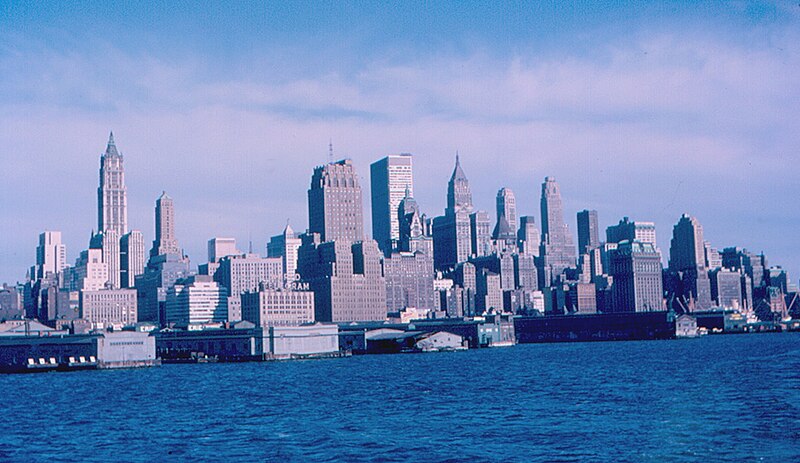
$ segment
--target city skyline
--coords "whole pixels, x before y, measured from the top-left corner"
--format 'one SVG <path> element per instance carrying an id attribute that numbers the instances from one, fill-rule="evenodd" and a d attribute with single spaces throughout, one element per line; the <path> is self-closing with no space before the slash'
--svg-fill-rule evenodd
<path id="1" fill-rule="evenodd" d="M 233 40 L 201 53 L 194 43 L 202 17 L 181 14 L 174 32 L 163 23 L 147 32 L 142 13 L 95 5 L 66 14 L 60 7 L 4 6 L 0 71 L 9 78 L 0 96 L 4 124 L 0 139 L 8 175 L 3 184 L 2 205 L 7 218 L 0 227 L 0 281 L 19 282 L 35 258 L 36 237 L 46 230 L 61 231 L 71 265 L 96 222 L 96 171 L 110 129 L 125 161 L 129 228 L 143 230 L 145 244 L 153 241 L 152 203 L 164 189 L 175 200 L 177 236 L 195 265 L 203 261 L 206 241 L 215 236 L 235 236 L 244 248 L 250 239 L 262 255 L 267 240 L 290 223 L 298 233 L 308 227 L 305 206 L 309 169 L 326 162 L 331 138 L 336 159 L 353 158 L 362 186 L 368 185 L 370 163 L 392 153 L 409 152 L 415 155 L 415 200 L 432 217 L 444 209 L 445 187 L 457 149 L 469 179 L 476 210 L 494 211 L 495 192 L 503 186 L 515 191 L 518 216 L 538 215 L 539 186 L 545 176 L 554 176 L 562 187 L 565 220 L 576 243 L 575 213 L 584 209 L 598 210 L 600 231 L 624 218 L 656 222 L 662 255 L 669 249 L 670 229 L 684 212 L 701 221 L 706 239 L 719 249 L 735 245 L 766 254 L 796 278 L 800 271 L 798 178 L 782 174 L 798 162 L 797 97 L 798 87 L 798 7 L 787 4 L 737 6 L 651 6 L 627 13 L 630 35 L 605 27 L 617 11 L 589 7 L 523 12 L 499 38 L 487 33 L 510 18 L 480 6 L 442 6 L 453 14 L 438 32 L 423 27 L 420 38 L 398 37 L 370 29 L 353 36 L 354 50 L 340 63 L 314 48 L 313 39 L 295 41 L 284 5 L 260 36 L 253 22 L 245 22 L 239 37 L 246 46 L 225 59 Z M 384 12 L 375 18 L 363 13 L 346 18 L 353 5 L 330 6 L 325 21 L 305 24 L 338 37 L 364 23 L 391 24 Z M 106 16 L 130 33 L 108 38 L 85 18 Z M 430 25 L 430 20 L 401 10 L 398 25 Z M 208 38 L 229 36 L 228 22 L 221 21 Z M 269 55 L 256 59 L 271 38 L 279 39 Z M 363 213 L 369 216 L 370 196 L 365 189 Z M 433 48 L 423 49 L 424 38 L 432 38 Z M 304 60 L 288 58 L 294 48 Z M 369 43 L 375 47 L 369 53 L 358 55 Z"/>

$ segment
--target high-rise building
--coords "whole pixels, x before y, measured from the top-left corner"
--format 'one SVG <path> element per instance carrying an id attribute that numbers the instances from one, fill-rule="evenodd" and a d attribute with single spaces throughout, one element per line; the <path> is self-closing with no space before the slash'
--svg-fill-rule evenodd
<path id="1" fill-rule="evenodd" d="M 80 295 L 79 307 L 80 317 L 90 322 L 96 327 L 106 327 L 110 325 L 126 326 L 135 324 L 137 320 L 137 300 L 136 289 L 119 289 L 105 288 L 96 290 L 81 290 Z"/>
<path id="2" fill-rule="evenodd" d="M 168 289 L 174 285 L 177 280 L 190 276 L 189 260 L 182 256 L 174 254 L 164 254 L 150 258 L 143 274 L 135 277 L 135 286 L 137 290 L 138 308 L 138 321 L 166 323 L 166 297 Z"/>
<path id="3" fill-rule="evenodd" d="M 471 256 L 483 256 L 488 255 L 491 251 L 491 227 L 489 215 L 486 211 L 478 210 L 469 215 L 470 221 L 470 230 L 471 252 Z"/>
<path id="4" fill-rule="evenodd" d="M 473 209 L 472 196 L 469 182 L 460 165 L 459 157 L 457 153 L 454 170 L 448 184 L 446 215 L 451 215 L 460 210 L 463 210 L 470 214 Z"/>
<path id="5" fill-rule="evenodd" d="M 45 231 L 39 235 L 39 244 L 36 249 L 36 266 L 37 274 L 31 276 L 32 279 L 43 278 L 49 273 L 54 275 L 61 272 L 67 265 L 66 246 L 62 243 L 60 231 Z"/>
<path id="6" fill-rule="evenodd" d="M 458 155 L 456 155 L 456 161 L 453 173 L 448 184 L 447 205 L 444 216 L 436 217 L 433 222 L 434 258 L 434 265 L 437 270 L 444 270 L 453 269 L 458 264 L 467 260 L 472 253 L 472 235 L 471 216 L 473 212 L 472 197 L 468 181 L 461 167 Z M 481 233 L 481 238 L 485 237 Z"/>
<path id="7" fill-rule="evenodd" d="M 742 293 L 742 274 L 738 271 L 721 268 L 712 271 L 710 276 L 711 288 L 711 297 L 717 304 L 720 307 L 739 310 L 746 308 L 746 301 L 743 300 Z"/>
<path id="8" fill-rule="evenodd" d="M 242 254 L 237 248 L 236 239 L 234 238 L 215 237 L 208 241 L 208 262 L 219 262 L 223 257 Z"/>
<path id="9" fill-rule="evenodd" d="M 476 309 L 479 315 L 485 313 L 492 309 L 500 311 L 503 311 L 503 292 L 501 286 L 501 278 L 499 274 L 490 271 L 484 268 L 477 272 Z"/>
<path id="10" fill-rule="evenodd" d="M 120 241 L 121 288 L 131 288 L 135 286 L 135 277 L 144 273 L 146 262 L 146 257 L 144 237 L 141 231 L 137 230 L 133 230 L 120 238 Z"/>
<path id="11" fill-rule="evenodd" d="M 386 285 L 387 312 L 396 312 L 406 308 L 414 308 L 422 310 L 435 310 L 434 303 L 434 273 L 432 256 L 420 251 L 415 252 L 394 252 L 384 259 L 384 270 Z"/>
<path id="12" fill-rule="evenodd" d="M 125 184 L 123 162 L 123 155 L 116 149 L 113 133 L 110 133 L 106 150 L 101 159 L 99 174 L 100 178 L 98 190 L 98 232 L 104 232 L 110 230 L 116 232 L 117 237 L 120 237 L 128 232 L 127 223 L 127 190 Z"/>
<path id="13" fill-rule="evenodd" d="M 301 236 L 302 244 L 298 251 L 298 272 L 303 282 L 308 283 L 315 294 L 315 317 L 317 321 L 339 322 L 384 320 L 386 316 L 386 290 L 382 264 L 382 253 L 374 240 L 363 240 L 362 196 L 355 168 L 349 159 L 316 168 L 312 177 L 311 187 L 308 192 L 309 204 L 309 232 Z"/>
<path id="14" fill-rule="evenodd" d="M 669 270 L 672 276 L 670 280 L 679 284 L 673 283 L 667 288 L 671 299 L 676 299 L 688 310 L 703 310 L 711 307 L 711 286 L 706 265 L 706 260 L 702 226 L 696 218 L 683 214 L 678 223 L 674 226 L 670 249 Z"/>
<path id="15" fill-rule="evenodd" d="M 426 216 L 420 213 L 418 205 L 408 189 L 398 208 L 398 217 L 400 225 L 399 251 L 404 252 L 415 252 L 419 251 L 424 253 L 432 259 L 434 254 L 433 247 L 433 239 L 426 231 Z"/>
<path id="16" fill-rule="evenodd" d="M 371 167 L 372 228 L 373 238 L 377 241 L 380 248 L 386 255 L 397 248 L 397 243 L 400 238 L 400 225 L 397 212 L 400 203 L 408 192 L 413 197 L 413 186 L 412 155 L 405 153 L 397 155 L 390 155 L 373 163 Z"/>
<path id="17" fill-rule="evenodd" d="M 598 214 L 596 210 L 584 210 L 577 213 L 578 237 L 578 248 L 580 253 L 584 254 L 600 245 L 599 236 Z"/>
<path id="18" fill-rule="evenodd" d="M 516 206 L 516 202 L 514 193 L 510 188 L 504 187 L 499 190 L 496 197 L 496 210 L 499 224 L 501 215 L 505 218 L 509 228 L 515 232 L 518 228 L 518 224 Z"/>
<path id="19" fill-rule="evenodd" d="M 283 233 L 272 237 L 267 247 L 267 257 L 278 257 L 282 259 L 283 265 L 283 271 L 288 279 L 293 279 L 297 269 L 298 252 L 299 248 L 302 243 L 301 239 L 297 237 L 291 226 L 287 223 Z"/>
<path id="20" fill-rule="evenodd" d="M 305 234 L 299 253 L 298 271 L 303 281 L 308 283 L 315 294 L 315 320 L 325 322 L 384 321 L 387 313 L 386 304 L 386 284 L 382 267 L 382 253 L 374 240 L 352 243 L 342 240 L 319 242 L 319 234 L 309 235 Z"/>
<path id="21" fill-rule="evenodd" d="M 537 257 L 539 256 L 540 248 L 540 233 L 533 216 L 522 216 L 520 219 L 520 227 L 517 233 L 518 245 L 521 253 L 532 256 Z"/>
<path id="22" fill-rule="evenodd" d="M 166 323 L 182 327 L 188 327 L 192 325 L 202 325 L 212 323 L 222 323 L 226 321 L 228 313 L 227 304 L 227 292 L 225 288 L 219 285 L 208 276 L 204 275 L 197 275 L 178 281 L 168 289 L 166 296 Z"/>
<path id="23" fill-rule="evenodd" d="M 172 198 L 167 195 L 165 190 L 160 197 L 156 200 L 155 215 L 155 239 L 150 254 L 152 256 L 171 254 L 180 255 L 182 252 L 178 244 L 175 233 L 174 204 Z"/>
<path id="24" fill-rule="evenodd" d="M 340 240 L 350 243 L 363 240 L 363 216 L 362 193 L 357 174 L 351 160 L 345 159 L 315 168 L 308 193 L 309 207 L 309 232 L 319 234 L 323 242 Z"/>
<path id="25" fill-rule="evenodd" d="M 562 201 L 560 189 L 554 178 L 546 177 L 541 190 L 542 243 L 540 251 L 541 257 L 540 281 L 544 287 L 557 279 L 566 269 L 575 267 L 577 263 L 577 253 L 574 242 L 564 218 Z"/>
<path id="26" fill-rule="evenodd" d="M 634 241 L 624 241 L 619 243 L 616 249 L 611 250 L 609 272 L 613 279 L 613 305 L 604 307 L 607 311 L 622 312 L 662 311 L 663 299 L 662 266 L 660 251 L 653 244 Z"/>
<path id="27" fill-rule="evenodd" d="M 229 256 L 222 258 L 213 279 L 226 288 L 229 296 L 228 305 L 229 314 L 227 318 L 231 321 L 241 320 L 241 293 L 248 291 L 256 291 L 262 286 L 269 289 L 278 289 L 284 287 L 283 260 L 279 257 L 262 257 L 255 254 L 244 254 L 235 256 Z"/>
<path id="28" fill-rule="evenodd" d="M 636 241 L 644 243 L 649 243 L 657 247 L 656 238 L 656 231 L 654 222 L 630 221 L 628 217 L 624 217 L 617 225 L 611 226 L 606 229 L 607 243 L 618 243 L 622 241 Z"/>

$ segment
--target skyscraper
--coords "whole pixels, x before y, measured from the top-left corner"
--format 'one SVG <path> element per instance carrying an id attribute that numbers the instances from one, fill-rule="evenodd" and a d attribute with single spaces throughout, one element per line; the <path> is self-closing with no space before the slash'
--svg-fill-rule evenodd
<path id="1" fill-rule="evenodd" d="M 527 255 L 537 257 L 539 256 L 540 248 L 540 233 L 535 221 L 535 217 L 531 216 L 524 216 L 520 218 L 520 227 L 517 233 L 517 238 L 521 252 Z"/>
<path id="2" fill-rule="evenodd" d="M 144 269 L 146 265 L 144 235 L 138 230 L 133 230 L 121 238 L 120 245 L 121 288 L 131 288 L 135 286 L 135 277 L 144 273 Z"/>
<path id="3" fill-rule="evenodd" d="M 628 217 L 624 217 L 617 225 L 611 226 L 606 229 L 607 243 L 618 243 L 625 240 L 632 241 L 638 241 L 644 243 L 649 243 L 657 247 L 656 238 L 656 228 L 653 222 L 630 221 Z"/>
<path id="4" fill-rule="evenodd" d="M 66 247 L 62 242 L 61 231 L 45 231 L 39 235 L 39 244 L 36 249 L 36 266 L 37 274 L 31 276 L 32 279 L 43 278 L 49 273 L 54 275 L 62 271 L 66 266 Z"/>
<path id="5" fill-rule="evenodd" d="M 514 193 L 510 188 L 504 187 L 498 191 L 496 198 L 496 209 L 498 221 L 498 226 L 500 221 L 500 216 L 504 217 L 510 229 L 515 232 L 518 228 L 518 224 L 516 206 L 516 202 Z"/>
<path id="6" fill-rule="evenodd" d="M 327 241 L 342 240 L 349 243 L 363 240 L 363 216 L 362 193 L 357 174 L 351 160 L 347 159 L 315 168 L 308 193 L 309 207 L 309 232 L 319 234 L 323 242 Z"/>
<path id="7" fill-rule="evenodd" d="M 702 226 L 696 218 L 692 217 L 687 214 L 683 214 L 678 223 L 674 226 L 670 249 L 670 253 L 669 266 L 670 270 L 677 271 L 692 269 L 699 267 L 705 267 L 705 261 L 703 231 Z"/>
<path id="8" fill-rule="evenodd" d="M 128 232 L 127 225 L 127 190 L 125 184 L 123 162 L 123 155 L 117 151 L 112 131 L 109 137 L 106 151 L 101 157 L 101 162 L 99 174 L 100 179 L 98 190 L 98 232 L 113 230 L 119 238 Z"/>
<path id="9" fill-rule="evenodd" d="M 661 255 L 659 251 L 653 244 L 634 241 L 622 241 L 617 248 L 611 251 L 610 260 L 610 273 L 613 278 L 613 306 L 607 306 L 606 310 L 617 312 L 628 312 L 657 311 L 662 310 L 663 301 L 662 270 Z"/>
<path id="10" fill-rule="evenodd" d="M 398 250 L 413 253 L 419 251 L 424 253 L 433 260 L 433 238 L 426 234 L 425 225 L 426 216 L 421 214 L 417 203 L 414 199 L 409 189 L 400 204 L 397 212 L 400 225 L 400 234 Z"/>
<path id="11" fill-rule="evenodd" d="M 267 247 L 267 257 L 280 257 L 283 262 L 283 270 L 287 279 L 293 278 L 297 270 L 298 250 L 302 243 L 301 239 L 297 237 L 288 222 L 282 234 L 271 237 Z"/>
<path id="12" fill-rule="evenodd" d="M 397 243 L 400 237 L 400 226 L 397 213 L 399 205 L 407 191 L 413 197 L 413 185 L 412 154 L 405 153 L 397 155 L 391 155 L 375 162 L 371 166 L 372 227 L 373 237 L 377 242 L 382 251 L 386 254 L 397 248 Z"/>
<path id="13" fill-rule="evenodd" d="M 684 213 L 673 229 L 673 235 L 670 247 L 669 270 L 673 277 L 671 281 L 680 281 L 679 285 L 673 284 L 668 288 L 671 294 L 677 298 L 686 310 L 693 302 L 696 310 L 711 308 L 711 288 L 706 261 L 702 226 L 696 218 Z"/>
<path id="14" fill-rule="evenodd" d="M 164 191 L 160 197 L 156 200 L 155 215 L 155 239 L 150 254 L 152 256 L 167 254 L 173 254 L 177 255 L 181 254 L 181 250 L 178 245 L 175 235 L 175 230 L 174 207 L 173 201 Z"/>
<path id="15" fill-rule="evenodd" d="M 473 211 L 472 196 L 468 180 L 460 165 L 459 155 L 456 155 L 455 167 L 448 184 L 447 203 L 444 216 L 436 217 L 433 223 L 434 253 L 434 264 L 436 269 L 445 270 L 454 268 L 458 263 L 465 262 L 470 256 L 472 252 L 472 237 L 470 216 Z M 490 230 L 486 230 L 487 236 Z"/>
<path id="16" fill-rule="evenodd" d="M 565 269 L 573 267 L 577 264 L 577 254 L 573 239 L 564 220 L 562 201 L 559 187 L 554 178 L 546 177 L 541 189 L 542 244 L 541 248 L 542 266 L 539 279 L 543 287 L 549 285 L 563 273 Z"/>
<path id="17" fill-rule="evenodd" d="M 577 213 L 578 235 L 578 249 L 581 254 L 587 253 L 591 249 L 596 247 L 600 244 L 599 237 L 598 215 L 596 210 L 584 210 Z"/>
<path id="18" fill-rule="evenodd" d="M 353 321 L 376 321 L 386 319 L 386 293 L 385 280 L 381 263 L 382 253 L 374 240 L 363 240 L 362 196 L 354 166 L 350 160 L 343 160 L 315 168 L 308 194 L 309 220 L 309 232 L 301 236 L 303 242 L 298 251 L 298 272 L 304 282 L 308 283 L 315 294 L 315 319 L 319 321 L 348 322 Z"/>

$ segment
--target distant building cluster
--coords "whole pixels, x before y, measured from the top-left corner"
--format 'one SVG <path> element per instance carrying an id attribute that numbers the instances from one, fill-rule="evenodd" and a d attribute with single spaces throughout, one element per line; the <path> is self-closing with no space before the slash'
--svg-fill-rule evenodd
<path id="1" fill-rule="evenodd" d="M 719 249 L 706 240 L 699 220 L 684 213 L 673 227 L 667 268 L 656 240 L 655 223 L 624 218 L 602 232 L 597 210 L 577 212 L 577 245 L 566 221 L 560 186 L 554 178 L 546 177 L 541 185 L 540 219 L 518 212 L 514 191 L 505 186 L 496 194 L 494 216 L 474 206 L 470 183 L 458 155 L 446 189 L 446 209 L 435 218 L 421 211 L 414 197 L 413 155 L 389 155 L 373 163 L 370 169 L 372 240 L 365 236 L 362 186 L 351 159 L 332 161 L 313 170 L 308 191 L 308 229 L 298 234 L 290 225 L 269 240 L 265 255 L 239 251 L 234 238 L 214 237 L 209 240 L 207 261 L 192 269 L 175 233 L 175 201 L 164 192 L 155 200 L 155 238 L 148 253 L 141 230 L 129 230 L 124 160 L 111 134 L 100 160 L 96 229 L 90 234 L 88 245 L 71 266 L 67 261 L 67 251 L 59 231 L 44 231 L 39 237 L 35 262 L 23 283 L 0 286 L 0 319 L 30 318 L 59 329 L 79 321 L 104 330 L 144 323 L 175 329 L 194 330 L 246 321 L 266 330 L 301 326 L 319 322 L 340 323 L 424 319 L 456 319 L 497 314 L 554 315 L 675 311 L 678 315 L 730 309 L 754 320 L 785 319 L 798 309 L 797 289 L 783 268 L 769 265 L 765 255 L 734 246 Z M 410 335 L 408 343 L 421 341 Z"/>

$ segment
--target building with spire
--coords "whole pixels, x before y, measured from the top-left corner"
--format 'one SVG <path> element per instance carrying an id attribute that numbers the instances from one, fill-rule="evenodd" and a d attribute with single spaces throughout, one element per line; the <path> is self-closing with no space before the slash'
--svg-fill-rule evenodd
<path id="1" fill-rule="evenodd" d="M 542 244 L 540 249 L 541 261 L 541 266 L 539 274 L 540 282 L 542 287 L 548 286 L 559 278 L 566 269 L 575 267 L 577 263 L 577 253 L 572 236 L 564 219 L 562 200 L 559 186 L 553 177 L 546 177 L 541 189 Z"/>
<path id="2" fill-rule="evenodd" d="M 283 271 L 288 283 L 295 278 L 297 267 L 298 251 L 302 241 L 296 234 L 288 222 L 282 233 L 271 238 L 267 246 L 267 257 L 281 257 L 283 264 Z"/>
<path id="3" fill-rule="evenodd" d="M 472 195 L 468 180 L 460 164 L 460 160 L 457 153 L 454 169 L 448 184 L 447 199 L 447 205 L 444 216 L 434 218 L 433 225 L 434 255 L 434 265 L 437 270 L 445 270 L 454 269 L 459 263 L 467 261 L 472 253 L 472 239 L 473 235 L 470 216 L 473 212 Z"/>
<path id="4" fill-rule="evenodd" d="M 387 255 L 397 248 L 397 244 L 400 238 L 400 225 L 397 213 L 399 205 L 405 196 L 407 189 L 413 197 L 413 184 L 412 155 L 407 153 L 396 155 L 389 155 L 371 164 L 370 175 L 371 187 L 372 229 L 373 238 L 377 241 L 380 248 Z"/>
<path id="5" fill-rule="evenodd" d="M 125 183 L 123 160 L 123 156 L 116 148 L 113 133 L 110 133 L 106 151 L 101 157 L 99 176 L 98 199 L 98 231 L 102 232 L 110 230 L 115 232 L 119 238 L 128 232 L 127 213 L 127 190 Z"/>

